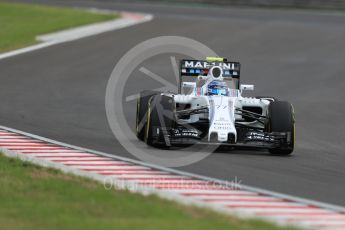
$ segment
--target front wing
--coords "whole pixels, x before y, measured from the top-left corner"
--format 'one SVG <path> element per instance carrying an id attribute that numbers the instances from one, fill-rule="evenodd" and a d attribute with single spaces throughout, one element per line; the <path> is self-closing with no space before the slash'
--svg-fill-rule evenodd
<path id="1" fill-rule="evenodd" d="M 282 148 L 290 146 L 292 139 L 292 134 L 289 132 L 273 132 L 253 131 L 249 131 L 239 136 L 236 143 L 222 142 L 212 141 L 208 141 L 207 135 L 203 135 L 199 130 L 195 129 L 183 129 L 179 128 L 175 129 L 169 129 L 158 127 L 153 129 L 157 131 L 152 133 L 153 143 L 154 145 L 169 146 L 179 146 L 202 145 L 212 145 L 225 146 L 243 149 L 267 149 Z"/>

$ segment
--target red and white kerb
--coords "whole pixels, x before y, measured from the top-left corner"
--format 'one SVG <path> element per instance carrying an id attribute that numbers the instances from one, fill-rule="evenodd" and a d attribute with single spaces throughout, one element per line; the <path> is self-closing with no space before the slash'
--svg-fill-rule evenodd
<path id="1" fill-rule="evenodd" d="M 311 229 L 345 229 L 345 213 L 307 204 L 301 203 L 291 200 L 287 200 L 272 196 L 244 190 L 225 187 L 209 181 L 182 175 L 138 164 L 132 162 L 104 156 L 92 152 L 75 149 L 51 142 L 32 137 L 4 129 L 0 129 L 0 150 L 7 153 L 11 152 L 32 158 L 39 159 L 49 162 L 53 162 L 62 166 L 86 172 L 91 172 L 100 176 L 115 178 L 117 180 L 131 182 L 141 186 L 145 186 L 156 190 L 169 192 L 193 201 L 201 202 L 207 205 L 213 206 L 217 205 L 224 210 L 234 211 L 240 214 L 245 214 L 251 217 L 259 217 L 280 223 L 290 224 Z"/>

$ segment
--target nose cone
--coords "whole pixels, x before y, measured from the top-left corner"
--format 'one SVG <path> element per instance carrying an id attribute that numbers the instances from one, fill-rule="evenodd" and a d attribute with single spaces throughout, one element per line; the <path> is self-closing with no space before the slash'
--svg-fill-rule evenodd
<path id="1" fill-rule="evenodd" d="M 227 97 L 221 96 L 213 96 L 209 98 L 209 102 L 210 106 L 209 117 L 210 124 L 209 131 L 209 141 L 213 141 L 217 140 L 219 142 L 226 142 L 235 143 L 237 138 L 237 134 L 236 129 L 234 125 L 235 119 L 234 113 L 235 107 L 234 108 L 236 98 Z"/>

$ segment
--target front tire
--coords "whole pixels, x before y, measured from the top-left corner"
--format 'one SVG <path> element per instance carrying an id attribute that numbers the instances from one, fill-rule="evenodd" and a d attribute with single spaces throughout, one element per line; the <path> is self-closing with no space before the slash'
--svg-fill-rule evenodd
<path id="1" fill-rule="evenodd" d="M 140 91 L 140 96 L 137 101 L 137 105 L 136 124 L 136 133 L 139 140 L 144 141 L 146 126 L 147 121 L 147 117 L 148 103 L 152 96 L 156 95 L 158 93 L 157 92 L 149 90 L 145 90 L 141 92 Z"/>
<path id="2" fill-rule="evenodd" d="M 270 103 L 269 110 L 269 117 L 268 128 L 269 132 L 285 132 L 291 134 L 290 138 L 290 142 L 287 146 L 283 146 L 269 150 L 270 153 L 276 155 L 288 155 L 292 153 L 294 149 L 295 139 L 295 130 L 294 111 L 292 106 L 289 102 L 283 101 L 275 101 Z"/>
<path id="3" fill-rule="evenodd" d="M 161 142 L 165 148 L 171 146 L 168 136 L 165 132 L 170 129 L 174 127 L 175 121 L 175 114 L 176 106 L 174 101 L 172 97 L 167 96 L 163 95 L 154 95 L 149 101 L 147 116 L 147 122 L 145 136 L 145 142 L 149 145 L 158 147 L 158 145 L 154 143 L 155 138 L 159 136 L 158 130 L 163 130 L 163 138 Z"/>

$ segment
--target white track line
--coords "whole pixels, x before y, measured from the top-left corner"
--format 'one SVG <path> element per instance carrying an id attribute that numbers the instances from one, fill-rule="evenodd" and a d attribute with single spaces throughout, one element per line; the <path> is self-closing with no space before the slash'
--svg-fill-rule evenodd
<path id="1" fill-rule="evenodd" d="M 58 44 L 75 40 L 90 36 L 97 35 L 102 33 L 120 29 L 149 21 L 153 19 L 153 15 L 148 14 L 144 14 L 124 12 L 120 12 L 122 17 L 111 21 L 102 22 L 78 27 L 61 31 L 54 33 L 43 35 L 38 36 L 37 40 L 43 42 L 36 45 L 31 46 L 0 54 L 0 60 L 3 59 L 30 52 Z"/>
<path id="2" fill-rule="evenodd" d="M 33 157 L 41 158 L 50 159 L 49 157 L 54 157 L 58 154 L 54 154 L 40 153 L 35 154 L 31 153 L 33 154 L 25 154 L 25 155 Z M 57 155 L 60 157 L 66 157 L 70 156 L 82 158 L 83 157 L 90 157 L 94 155 L 89 154 L 78 154 L 80 153 L 72 154 L 64 154 L 62 153 Z"/>

